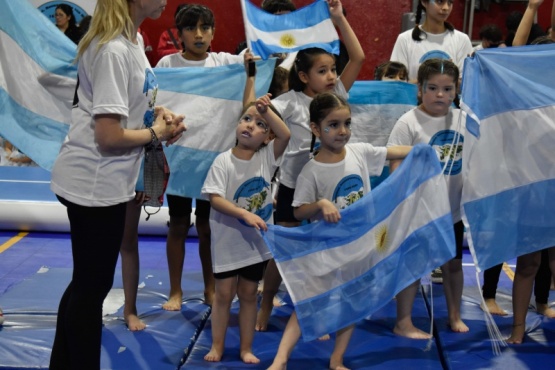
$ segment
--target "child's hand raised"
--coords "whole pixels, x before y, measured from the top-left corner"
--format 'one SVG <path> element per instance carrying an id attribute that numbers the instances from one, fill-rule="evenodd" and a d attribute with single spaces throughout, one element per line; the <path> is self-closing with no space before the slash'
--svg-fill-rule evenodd
<path id="1" fill-rule="evenodd" d="M 255 106 L 257 110 L 260 114 L 264 114 L 268 111 L 268 107 L 271 103 L 271 95 L 272 94 L 268 93 L 263 96 L 257 99 L 255 103 Z"/>
<path id="2" fill-rule="evenodd" d="M 340 0 L 328 0 L 328 2 L 330 13 L 330 17 L 334 23 L 338 19 L 344 16 L 343 14 L 343 10 L 342 5 Z"/>

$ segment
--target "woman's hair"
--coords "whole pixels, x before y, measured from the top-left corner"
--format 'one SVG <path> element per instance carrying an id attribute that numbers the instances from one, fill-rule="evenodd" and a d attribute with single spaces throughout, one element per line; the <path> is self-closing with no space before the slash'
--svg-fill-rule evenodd
<path id="1" fill-rule="evenodd" d="M 328 52 L 320 48 L 314 47 L 301 50 L 298 52 L 289 74 L 289 89 L 291 89 L 299 92 L 304 90 L 306 84 L 300 80 L 299 73 L 302 72 L 308 74 L 310 69 L 313 67 L 315 59 L 319 56 L 325 54 L 331 56 L 335 61 L 335 55 Z"/>
<path id="2" fill-rule="evenodd" d="M 88 16 L 83 17 L 80 22 L 79 24 L 79 28 L 82 34 L 86 33 L 88 30 L 89 29 L 92 18 L 92 16 L 90 15 L 86 15 Z"/>
<path id="3" fill-rule="evenodd" d="M 383 63 L 376 67 L 374 74 L 374 80 L 381 80 L 386 77 L 393 79 L 398 76 L 404 81 L 408 81 L 408 72 L 407 68 L 403 63 L 392 61 L 388 61 Z"/>
<path id="4" fill-rule="evenodd" d="M 185 4 L 177 13 L 175 18 L 176 27 L 180 34 L 184 28 L 189 27 L 196 27 L 199 20 L 205 25 L 210 25 L 213 29 L 215 26 L 215 18 L 213 13 L 211 9 L 203 5 L 195 4 Z"/>
<path id="5" fill-rule="evenodd" d="M 268 13 L 275 14 L 279 12 L 292 12 L 296 10 L 295 4 L 290 0 L 264 0 L 261 5 L 261 8 Z"/>
<path id="6" fill-rule="evenodd" d="M 350 107 L 347 101 L 342 97 L 334 93 L 326 92 L 325 93 L 317 94 L 313 99 L 310 104 L 309 108 L 309 112 L 310 122 L 320 126 L 321 122 L 333 111 L 338 109 L 347 108 L 350 112 Z M 313 133 L 310 148 L 310 153 L 312 153 L 314 149 L 316 137 Z"/>
<path id="7" fill-rule="evenodd" d="M 121 34 L 126 38 L 131 40 L 135 37 L 133 20 L 131 18 L 129 9 L 128 0 L 98 0 L 95 8 L 89 29 L 83 37 L 77 47 L 77 59 L 79 59 L 95 37 L 99 37 L 97 48 L 98 49 Z"/>
<path id="8" fill-rule="evenodd" d="M 452 61 L 448 60 L 440 59 L 436 58 L 432 58 L 423 62 L 419 67 L 417 77 L 417 81 L 420 86 L 425 86 L 426 83 L 432 76 L 440 74 L 445 75 L 452 77 L 455 83 L 455 90 L 458 91 L 459 79 L 459 70 L 457 66 Z M 459 107 L 459 98 L 457 94 L 454 100 L 454 103 L 458 109 Z M 422 102 L 420 97 L 418 97 L 418 103 L 421 104 Z"/>
<path id="9" fill-rule="evenodd" d="M 422 18 L 422 12 L 425 12 L 425 7 L 421 4 L 424 2 L 429 4 L 430 0 L 419 0 L 419 2 L 416 10 L 415 19 L 415 26 L 412 32 L 412 39 L 416 41 L 421 41 L 426 38 L 426 33 L 422 30 L 421 30 L 419 26 Z M 450 22 L 444 21 L 444 27 L 451 32 L 454 32 L 454 27 Z M 449 0 L 444 0 L 447 1 Z"/>
<path id="10" fill-rule="evenodd" d="M 56 10 L 60 9 L 61 10 L 68 16 L 70 17 L 69 20 L 68 28 L 75 28 L 76 26 L 76 22 L 72 6 L 71 6 L 67 4 L 58 4 L 60 5 L 56 6 Z"/>

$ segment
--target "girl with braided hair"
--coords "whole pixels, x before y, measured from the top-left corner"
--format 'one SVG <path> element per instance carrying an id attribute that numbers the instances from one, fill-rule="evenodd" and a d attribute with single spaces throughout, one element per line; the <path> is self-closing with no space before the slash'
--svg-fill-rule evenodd
<path id="1" fill-rule="evenodd" d="M 398 37 L 393 49 L 390 60 L 400 62 L 407 66 L 409 71 L 409 81 L 416 82 L 418 69 L 421 63 L 430 58 L 437 58 L 453 61 L 462 72 L 464 59 L 473 52 L 471 41 L 467 35 L 454 29 L 453 25 L 447 21 L 453 7 L 453 0 L 421 0 L 417 8 L 414 29 L 403 32 Z M 426 12 L 424 21 L 421 25 L 422 12 Z"/>

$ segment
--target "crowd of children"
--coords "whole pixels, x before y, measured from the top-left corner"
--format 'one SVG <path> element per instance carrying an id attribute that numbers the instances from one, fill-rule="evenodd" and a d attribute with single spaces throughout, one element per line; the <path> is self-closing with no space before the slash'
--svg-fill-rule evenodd
<path id="1" fill-rule="evenodd" d="M 463 289 L 462 250 L 464 228 L 461 219 L 462 174 L 460 170 L 465 133 L 460 123 L 465 114 L 458 107 L 458 95 L 464 59 L 474 52 L 470 39 L 447 21 L 453 7 L 453 0 L 421 0 L 417 7 L 415 28 L 399 35 L 389 61 L 376 68 L 375 79 L 413 82 L 418 85 L 418 105 L 397 120 L 386 147 L 351 142 L 351 110 L 346 99 L 365 61 L 364 52 L 346 17 L 340 0 L 328 0 L 331 19 L 340 32 L 349 60 L 338 76 L 335 55 L 314 46 L 297 52 L 290 67 L 278 65 L 270 94 L 254 97 L 255 72 L 247 67 L 254 57 L 247 48 L 240 56 L 209 50 L 215 31 L 214 13 L 204 5 L 184 4 L 175 12 L 175 29 L 167 30 L 176 50 L 162 58 L 156 67 L 214 67 L 244 62 L 247 76 L 244 94 L 244 109 L 236 127 L 236 145 L 218 156 L 212 164 L 202 190 L 203 199 L 190 199 L 177 194 L 167 194 L 170 218 L 166 249 L 170 281 L 169 299 L 161 307 L 171 311 L 180 311 L 183 297 L 181 283 L 186 240 L 194 204 L 204 282 L 204 301 L 212 307 L 212 345 L 204 360 L 215 363 L 222 358 L 231 305 L 236 294 L 239 300 L 240 358 L 246 363 L 260 362 L 252 348 L 254 331 L 266 331 L 281 277 L 261 234 L 271 223 L 296 228 L 303 221 L 337 223 L 341 217 L 341 204 L 334 201 L 334 190 L 345 176 L 358 176 L 362 179 L 359 192 L 363 196 L 371 191 L 370 176 L 380 174 L 387 159 L 393 172 L 416 143 L 448 146 L 453 154 L 439 160 L 447 163 L 444 177 L 448 187 L 457 255 L 441 267 L 450 329 L 455 332 L 468 332 L 460 310 Z M 174 143 L 185 129 L 181 117 L 164 108 L 157 108 L 148 123 L 144 110 L 153 109 L 157 86 L 143 71 L 151 69 L 135 42 L 137 30 L 143 19 L 159 17 L 165 2 L 158 0 L 137 2 L 99 0 L 90 30 L 79 45 L 79 109 L 52 173 L 52 189 L 67 208 L 71 226 L 74 275 L 60 303 L 51 368 L 76 368 L 83 364 L 98 369 L 101 326 L 101 303 L 111 287 L 118 250 L 121 254 L 125 295 L 124 316 L 130 331 L 145 330 L 136 308 L 139 263 L 137 229 L 144 193 L 133 190 L 139 171 L 142 146 L 162 140 Z M 527 302 L 540 260 L 540 253 L 519 257 L 515 282 L 513 332 L 508 342 L 519 343 L 523 340 Z M 413 325 L 411 314 L 419 280 L 397 294 L 397 319 L 393 331 L 400 336 L 424 340 L 432 335 Z M 285 369 L 290 355 L 301 333 L 295 312 L 286 327 L 271 369 Z M 330 360 L 330 369 L 346 369 L 343 359 L 354 325 L 338 330 Z M 532 18 L 543 0 L 531 0 L 512 45 L 520 45 L 528 36 Z M 281 9 L 294 9 L 291 0 L 264 0 L 262 7 Z M 501 45 L 497 32 L 484 32 L 482 43 L 484 49 Z M 75 168 L 75 155 L 90 159 L 90 168 Z M 275 201 L 272 192 L 272 179 L 278 168 L 279 185 Z M 257 306 L 258 282 L 264 280 L 260 311 Z M 494 298 L 484 309 L 501 314 Z M 553 248 L 545 255 L 555 268 Z M 120 153 L 122 160 L 102 154 L 112 151 Z M 256 207 L 240 197 L 256 197 Z M 115 71 L 108 76 L 129 76 L 110 80 L 103 71 Z M 555 316 L 548 306 L 542 309 L 547 316 Z M 101 244 L 103 249 L 94 255 L 89 252 Z M 78 335 L 88 337 L 86 342 L 72 339 Z M 128 180 L 110 176 L 118 171 Z M 239 194 L 247 182 L 249 194 Z M 98 229 L 104 230 L 99 241 Z"/>

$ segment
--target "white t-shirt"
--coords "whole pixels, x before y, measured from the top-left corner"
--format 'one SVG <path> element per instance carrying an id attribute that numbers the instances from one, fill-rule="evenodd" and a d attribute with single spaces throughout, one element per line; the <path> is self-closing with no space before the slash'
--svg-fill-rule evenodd
<path id="1" fill-rule="evenodd" d="M 298 177 L 292 207 L 298 207 L 304 204 L 310 204 L 322 199 L 328 199 L 340 210 L 347 207 L 371 191 L 370 176 L 380 176 L 383 170 L 386 158 L 387 148 L 383 147 L 376 147 L 367 143 L 354 143 L 345 145 L 346 153 L 344 160 L 336 163 L 322 163 L 311 159 L 304 167 Z M 310 221 L 315 221 L 321 218 L 320 212 L 317 217 Z"/>
<path id="2" fill-rule="evenodd" d="M 394 46 L 390 60 L 400 62 L 407 66 L 409 74 L 409 80 L 416 80 L 419 67 L 425 60 L 433 58 L 451 60 L 458 66 L 461 76 L 463 71 L 464 59 L 473 53 L 472 43 L 467 35 L 457 30 L 452 31 L 446 30 L 444 33 L 438 34 L 425 33 L 424 39 L 418 42 L 412 39 L 412 29 L 403 32 L 399 35 Z"/>
<path id="3" fill-rule="evenodd" d="M 240 207 L 258 215 L 268 224 L 273 223 L 273 199 L 271 191 L 271 179 L 279 163 L 275 158 L 273 140 L 267 146 L 262 148 L 248 161 L 239 159 L 229 150 L 217 156 L 210 169 L 201 192 L 207 199 L 210 194 L 217 194 Z M 256 229 L 235 218 L 219 212 L 213 208 L 210 213 L 211 243 L 213 272 L 217 273 L 234 270 L 261 262 L 270 259 L 272 256 L 260 234 Z"/>
<path id="4" fill-rule="evenodd" d="M 176 53 L 168 55 L 159 60 L 156 67 L 167 68 L 190 67 L 214 67 L 232 64 L 243 63 L 245 58 L 241 55 L 234 55 L 229 53 L 221 52 L 217 53 L 213 52 L 209 52 L 207 58 L 203 60 L 197 61 L 188 60 L 183 57 L 181 53 Z"/>
<path id="5" fill-rule="evenodd" d="M 433 117 L 418 108 L 414 109 L 404 114 L 396 123 L 389 138 L 387 146 L 402 145 L 415 145 L 421 143 L 427 144 L 433 147 L 443 168 L 450 152 L 453 146 L 453 141 L 458 132 L 460 134 L 458 142 L 451 155 L 454 161 L 448 160 L 453 163 L 453 168 L 449 163 L 445 169 L 444 173 L 448 188 L 451 209 L 454 223 L 461 220 L 460 209 L 460 204 L 462 193 L 462 162 L 464 138 L 462 132 L 458 131 L 463 129 L 466 119 L 464 112 L 458 109 L 451 108 L 447 116 L 439 117 Z"/>
<path id="6" fill-rule="evenodd" d="M 94 39 L 79 61 L 78 73 L 79 77 L 78 95 L 79 101 L 78 107 L 72 109 L 72 123 L 52 170 L 51 189 L 58 195 L 74 203 L 85 206 L 108 206 L 126 202 L 133 198 L 141 161 L 142 147 L 106 152 L 101 152 L 95 140 L 94 129 L 95 125 L 94 116 L 100 114 L 116 114 L 121 116 L 120 126 L 126 129 L 141 129 L 153 123 L 156 92 L 158 85 L 149 63 L 141 46 L 134 44 L 122 36 L 118 36 L 97 50 L 98 39 Z"/>
<path id="7" fill-rule="evenodd" d="M 310 159 L 309 154 L 312 135 L 310 128 L 310 122 L 309 107 L 313 98 L 308 96 L 302 92 L 291 90 L 283 94 L 272 100 L 272 104 L 281 115 L 283 120 L 290 129 L 291 135 L 287 148 L 283 157 L 283 162 L 280 168 L 280 183 L 290 188 L 294 189 L 298 175 L 304 166 Z M 333 92 L 347 99 L 348 95 L 342 82 L 339 78 Z"/>

